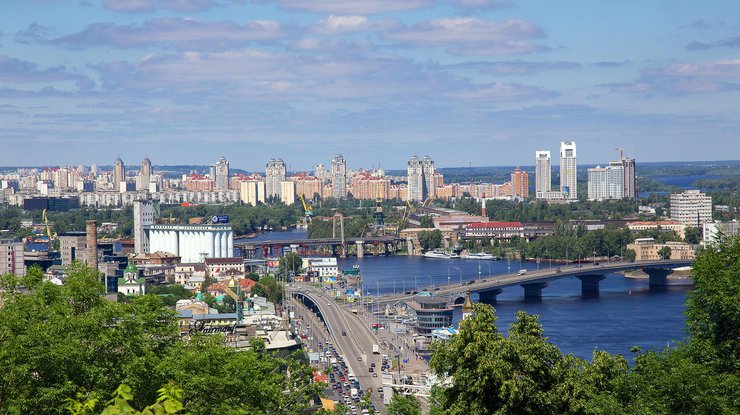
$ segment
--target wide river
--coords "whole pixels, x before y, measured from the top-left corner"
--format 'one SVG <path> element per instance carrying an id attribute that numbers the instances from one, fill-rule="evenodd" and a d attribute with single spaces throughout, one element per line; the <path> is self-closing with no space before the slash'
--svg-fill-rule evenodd
<path id="1" fill-rule="evenodd" d="M 679 283 L 658 291 L 649 289 L 647 280 L 626 278 L 620 274 L 610 274 L 600 285 L 600 295 L 596 298 L 582 298 L 580 291 L 580 279 L 566 278 L 551 282 L 543 291 L 542 301 L 524 301 L 522 287 L 505 288 L 495 305 L 500 330 L 507 330 L 518 310 L 539 315 L 547 337 L 563 351 L 590 360 L 594 349 L 621 354 L 630 359 L 632 345 L 646 349 L 661 349 L 684 338 L 684 314 L 686 297 L 692 286 Z M 364 288 L 372 294 L 419 290 L 436 285 L 479 278 L 479 268 L 482 276 L 506 273 L 510 268 L 513 273 L 521 268 L 536 269 L 538 264 L 501 261 L 446 260 L 404 256 L 371 257 L 338 259 L 339 269 L 348 269 L 358 264 L 363 276 Z M 261 235 L 255 240 L 304 238 L 305 231 L 294 230 L 287 232 L 277 232 Z M 456 308 L 454 320 L 456 326 L 461 316 L 461 310 Z M 549 263 L 543 261 L 539 267 L 549 267 Z"/>

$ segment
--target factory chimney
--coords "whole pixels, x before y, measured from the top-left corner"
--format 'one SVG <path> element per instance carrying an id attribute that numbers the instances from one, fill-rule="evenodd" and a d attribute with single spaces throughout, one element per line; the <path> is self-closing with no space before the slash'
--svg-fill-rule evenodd
<path id="1" fill-rule="evenodd" d="M 97 240 L 97 226 L 95 220 L 86 220 L 86 230 L 87 252 L 87 265 L 96 270 L 98 269 L 98 263 Z"/>

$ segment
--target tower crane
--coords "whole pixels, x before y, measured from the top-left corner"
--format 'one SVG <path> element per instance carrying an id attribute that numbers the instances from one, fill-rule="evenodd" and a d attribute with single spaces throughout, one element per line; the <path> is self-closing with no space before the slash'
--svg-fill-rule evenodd
<path id="1" fill-rule="evenodd" d="M 52 234 L 50 230 L 50 227 L 48 222 L 47 211 L 46 209 L 43 209 L 42 214 L 42 219 L 45 225 L 46 229 L 46 233 L 49 239 L 49 243 L 50 242 L 58 237 L 56 232 Z"/>
<path id="2" fill-rule="evenodd" d="M 306 222 L 306 223 L 310 223 L 313 216 L 313 208 L 312 206 L 307 204 L 305 199 L 305 195 L 303 193 L 299 193 L 299 197 L 302 203 L 303 209 L 304 207 L 304 214 Z"/>

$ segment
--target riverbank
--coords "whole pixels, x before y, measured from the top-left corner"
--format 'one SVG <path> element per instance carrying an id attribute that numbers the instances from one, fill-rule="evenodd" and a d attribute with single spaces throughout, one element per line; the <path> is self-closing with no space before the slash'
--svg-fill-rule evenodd
<path id="1" fill-rule="evenodd" d="M 676 281 L 683 280 L 691 280 L 691 270 L 676 270 L 667 276 L 667 279 Z M 625 278 L 637 280 L 649 279 L 649 275 L 641 270 L 636 270 L 632 271 L 627 271 L 621 272 Z"/>

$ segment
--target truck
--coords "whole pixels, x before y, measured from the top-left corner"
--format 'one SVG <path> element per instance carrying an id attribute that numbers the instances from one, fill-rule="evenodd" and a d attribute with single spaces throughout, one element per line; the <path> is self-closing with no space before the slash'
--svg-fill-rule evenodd
<path id="1" fill-rule="evenodd" d="M 356 397 L 357 397 L 358 392 L 357 388 L 354 388 L 354 387 L 350 389 L 350 394 L 353 398 Z"/>
<path id="2" fill-rule="evenodd" d="M 372 350 L 373 354 L 380 354 L 379 345 L 375 344 L 372 346 Z"/>
<path id="3" fill-rule="evenodd" d="M 528 272 L 527 271 L 526 269 L 522 269 L 518 271 L 518 275 L 524 275 Z"/>

